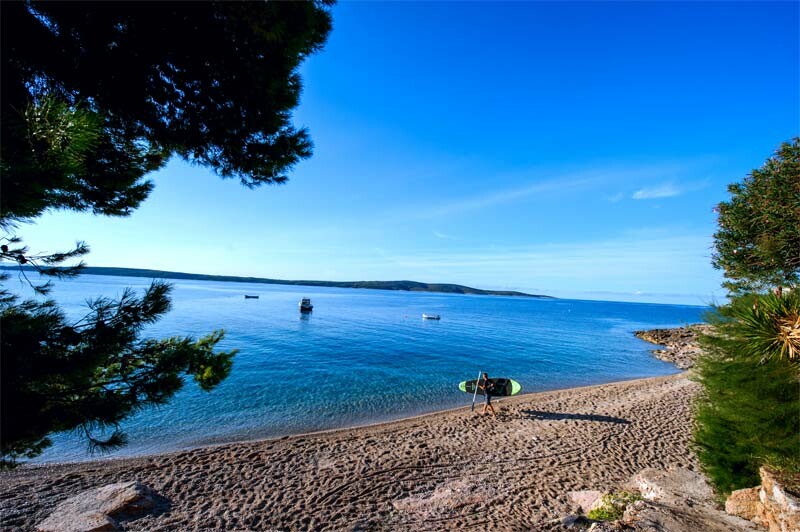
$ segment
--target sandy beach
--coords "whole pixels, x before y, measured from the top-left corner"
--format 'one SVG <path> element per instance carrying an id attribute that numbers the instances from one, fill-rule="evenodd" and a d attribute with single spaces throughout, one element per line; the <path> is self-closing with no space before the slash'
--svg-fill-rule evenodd
<path id="1" fill-rule="evenodd" d="M 470 412 L 469 407 L 380 425 L 271 440 L 228 444 L 177 453 L 137 458 L 39 467 L 25 467 L 0 475 L 0 518 L 5 529 L 33 529 L 59 502 L 86 489 L 127 480 L 140 480 L 170 501 L 160 512 L 123 523 L 126 530 L 436 530 L 469 529 L 523 530 L 559 528 L 554 522 L 572 509 L 567 494 L 570 490 L 618 488 L 643 468 L 677 466 L 698 468 L 690 448 L 691 401 L 698 388 L 683 374 L 519 396 L 498 402 L 498 418 Z"/>

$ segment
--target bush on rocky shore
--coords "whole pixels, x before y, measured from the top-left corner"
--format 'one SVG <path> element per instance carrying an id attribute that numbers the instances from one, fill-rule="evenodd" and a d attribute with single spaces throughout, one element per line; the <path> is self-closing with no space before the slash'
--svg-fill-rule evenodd
<path id="1" fill-rule="evenodd" d="M 800 314 L 800 294 L 795 293 L 736 298 L 727 306 L 719 308 L 716 317 L 712 317 L 715 333 L 700 337 L 705 352 L 697 361 L 695 379 L 702 384 L 704 389 L 697 402 L 695 441 L 697 453 L 705 472 L 720 494 L 726 494 L 733 490 L 750 487 L 759 483 L 759 466 L 769 462 L 786 463 L 787 457 L 800 457 L 800 367 L 796 361 L 781 355 L 780 328 L 776 329 L 776 342 L 754 349 L 754 339 L 764 332 L 758 330 L 762 325 L 781 321 L 776 316 L 760 315 L 771 307 L 765 303 L 768 298 L 781 298 L 783 307 L 788 305 L 796 316 Z"/>
<path id="2" fill-rule="evenodd" d="M 622 518 L 627 506 L 643 498 L 639 493 L 624 491 L 616 493 L 611 493 L 603 495 L 595 506 L 587 513 L 587 517 L 592 520 L 605 521 L 616 520 Z"/>

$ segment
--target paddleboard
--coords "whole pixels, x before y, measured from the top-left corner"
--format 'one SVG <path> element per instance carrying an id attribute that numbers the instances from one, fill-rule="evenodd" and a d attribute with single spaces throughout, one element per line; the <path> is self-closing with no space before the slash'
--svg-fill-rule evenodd
<path id="1" fill-rule="evenodd" d="M 503 378 L 490 378 L 489 381 L 495 384 L 492 394 L 493 397 L 508 396 L 512 396 L 518 394 L 521 390 L 521 386 L 518 382 L 511 379 Z M 474 394 L 477 386 L 478 380 L 471 380 L 469 381 L 464 381 L 459 384 L 459 389 L 463 392 L 471 394 Z M 484 390 L 478 387 L 477 391 L 478 395 L 484 395 Z"/>

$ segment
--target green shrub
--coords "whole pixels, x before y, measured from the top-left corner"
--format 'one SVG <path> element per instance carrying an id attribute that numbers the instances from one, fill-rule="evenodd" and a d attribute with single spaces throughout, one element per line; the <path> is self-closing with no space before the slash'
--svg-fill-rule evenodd
<path id="1" fill-rule="evenodd" d="M 601 497 L 600 503 L 587 514 L 588 519 L 603 521 L 610 521 L 619 519 L 622 517 L 627 506 L 632 503 L 642 499 L 641 494 L 623 491 L 613 494 L 606 494 Z"/>
<path id="2" fill-rule="evenodd" d="M 760 482 L 757 468 L 766 463 L 781 463 L 794 462 L 800 458 L 800 383 L 797 359 L 790 360 L 778 336 L 783 329 L 774 323 L 784 320 L 787 313 L 796 315 L 800 308 L 800 295 L 795 291 L 784 296 L 766 295 L 752 295 L 736 298 L 709 318 L 714 326 L 713 334 L 700 338 L 706 352 L 697 362 L 695 379 L 703 385 L 703 391 L 696 405 L 695 448 L 703 470 L 720 494 L 756 485 Z M 775 342 L 765 341 L 770 330 L 776 335 Z"/>

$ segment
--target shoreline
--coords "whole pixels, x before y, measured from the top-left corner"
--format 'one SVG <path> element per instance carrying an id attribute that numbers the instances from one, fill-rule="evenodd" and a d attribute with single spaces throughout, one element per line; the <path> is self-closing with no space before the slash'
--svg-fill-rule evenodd
<path id="1" fill-rule="evenodd" d="M 108 457 L 94 457 L 83 460 L 66 461 L 30 462 L 21 464 L 17 470 L 28 469 L 41 469 L 50 467 L 76 465 L 95 464 L 101 464 L 114 461 L 122 461 L 143 459 L 173 455 L 240 444 L 268 443 L 296 438 L 332 435 L 341 432 L 385 427 L 406 422 L 411 422 L 429 417 L 453 413 L 470 408 L 470 405 L 448 408 L 433 411 L 389 420 L 337 427 L 271 437 L 247 439 L 233 439 L 229 441 L 214 443 L 203 443 L 178 449 L 126 456 Z M 661 376 L 641 377 L 611 381 L 602 383 L 532 392 L 524 392 L 512 397 L 492 398 L 493 404 L 509 404 L 513 401 L 543 394 L 579 391 L 606 386 L 667 378 L 683 374 L 689 375 L 687 370 L 676 368 L 676 373 Z M 482 399 L 475 402 L 476 411 L 482 406 Z M 6 472 L 0 471 L 0 481 Z"/>
<path id="2" fill-rule="evenodd" d="M 345 430 L 352 430 L 401 422 L 421 417 L 430 416 L 462 409 L 467 406 L 447 406 L 433 411 L 403 415 L 399 417 L 379 416 L 384 419 L 370 420 L 318 429 L 304 430 L 282 434 L 262 436 L 258 435 L 252 436 L 245 434 L 238 438 L 236 434 L 224 435 L 217 437 L 203 435 L 195 440 L 160 448 L 146 447 L 142 450 L 111 456 L 99 453 L 95 456 L 80 455 L 76 458 L 77 453 L 63 460 L 56 458 L 39 461 L 22 462 L 21 468 L 41 468 L 50 466 L 70 464 L 81 464 L 141 458 L 186 452 L 207 448 L 215 448 L 232 444 L 278 440 L 288 438 L 321 434 Z M 578 386 L 558 387 L 529 392 L 525 391 L 515 397 L 495 398 L 495 402 L 507 401 L 530 395 L 559 391 L 576 390 L 590 387 L 662 377 L 664 374 L 652 376 L 637 376 Z M 649 350 L 654 357 L 670 364 L 674 370 L 669 376 L 686 370 L 671 360 L 660 357 L 657 350 Z M 631 331 L 632 335 L 646 342 L 658 343 L 651 338 L 638 334 L 644 331 Z M 670 329 L 654 329 L 646 332 L 671 331 L 683 331 L 683 326 Z M 664 342 L 671 349 L 674 343 Z"/>
<path id="3" fill-rule="evenodd" d="M 153 530 L 245 529 L 312 530 L 462 529 L 474 526 L 504 529 L 539 529 L 573 509 L 567 492 L 584 489 L 617 489 L 644 467 L 698 469 L 690 447 L 691 401 L 698 387 L 684 373 L 521 395 L 498 402 L 498 417 L 482 416 L 463 407 L 364 427 L 346 428 L 266 440 L 222 444 L 164 454 L 86 462 L 26 466 L 0 475 L 0 517 L 6 526 L 32 529 L 63 500 L 91 488 L 131 480 L 142 482 L 170 501 L 169 509 L 128 522 L 126 528 Z"/>
<path id="4" fill-rule="evenodd" d="M 15 529 L 35 529 L 63 500 L 101 486 L 134 480 L 154 490 L 161 503 L 143 516 L 125 518 L 124 530 L 416 530 L 509 529 L 562 530 L 561 517 L 576 510 L 570 491 L 626 489 L 632 476 L 645 468 L 700 470 L 691 445 L 693 400 L 700 386 L 689 379 L 690 372 L 677 368 L 674 374 L 528 393 L 495 400 L 498 417 L 479 415 L 481 405 L 472 413 L 467 405 L 385 421 L 270 438 L 214 443 L 148 455 L 30 464 L 0 474 L 0 523 Z M 681 328 L 674 330 L 677 341 L 664 342 L 662 337 L 644 339 L 674 350 L 693 346 Z"/>

